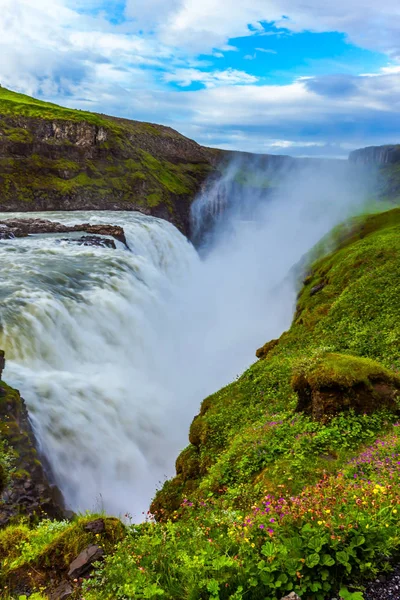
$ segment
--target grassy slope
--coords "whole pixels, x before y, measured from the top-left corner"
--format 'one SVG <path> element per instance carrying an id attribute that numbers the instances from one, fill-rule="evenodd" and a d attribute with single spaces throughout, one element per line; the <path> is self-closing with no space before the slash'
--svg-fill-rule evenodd
<path id="1" fill-rule="evenodd" d="M 371 383 L 376 377 L 398 385 L 400 333 L 400 209 L 353 220 L 350 227 L 339 228 L 332 234 L 338 246 L 335 251 L 314 261 L 300 293 L 292 326 L 266 356 L 247 370 L 240 379 L 205 400 L 190 430 L 191 444 L 177 460 L 178 477 L 166 483 L 153 505 L 161 522 L 129 527 L 123 540 L 114 547 L 94 580 L 87 584 L 85 600 L 165 597 L 169 599 L 277 599 L 294 588 L 302 597 L 320 599 L 334 595 L 346 579 L 374 574 L 378 568 L 385 568 L 386 557 L 398 553 L 400 546 L 398 526 L 400 443 L 395 413 L 383 409 L 371 415 L 348 412 L 318 423 L 295 411 L 297 400 L 293 387 L 299 374 L 307 373 L 313 383 L 338 384 L 344 393 L 348 387 L 361 382 Z M 62 534 L 56 530 L 41 537 L 36 530 L 24 530 L 25 540 L 16 548 L 9 550 L 15 531 L 11 528 L 0 535 L 0 552 L 7 558 L 2 574 L 4 583 L 12 581 L 16 568 L 34 585 L 44 559 Z M 80 523 L 63 526 L 71 533 Z M 311 292 L 318 284 L 325 284 L 316 294 Z"/>
<path id="2" fill-rule="evenodd" d="M 50 198 L 52 209 L 58 205 L 62 208 L 64 199 L 84 199 L 88 205 L 90 197 L 101 208 L 103 203 L 114 200 L 125 208 L 136 207 L 155 212 L 157 207 L 163 206 L 165 217 L 177 221 L 176 202 L 180 200 L 188 206 L 199 186 L 211 169 L 209 158 L 211 154 L 175 131 L 167 127 L 105 116 L 61 107 L 0 88 L 0 186 L 1 203 L 6 207 L 11 203 L 14 209 L 19 202 L 22 208 L 41 208 L 43 202 Z M 78 146 L 68 139 L 41 138 L 40 123 L 51 122 L 61 126 L 68 124 L 79 126 L 83 124 L 106 131 L 107 139 L 96 144 L 92 151 Z M 183 205 L 183 213 L 188 211 Z"/>

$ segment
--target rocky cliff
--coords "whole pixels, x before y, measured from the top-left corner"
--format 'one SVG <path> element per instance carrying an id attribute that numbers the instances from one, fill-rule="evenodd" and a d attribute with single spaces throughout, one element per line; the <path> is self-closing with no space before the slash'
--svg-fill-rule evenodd
<path id="1" fill-rule="evenodd" d="M 370 173 L 370 169 L 376 169 L 376 194 L 378 198 L 398 203 L 400 199 L 400 145 L 386 145 L 384 146 L 376 146 L 360 149 L 350 153 L 349 160 L 352 163 L 366 168 Z"/>
<path id="2" fill-rule="evenodd" d="M 365 165 L 388 165 L 400 162 L 400 145 L 385 145 L 383 146 L 372 146 L 356 150 L 350 153 L 349 157 L 349 161 L 353 163 Z"/>
<path id="3" fill-rule="evenodd" d="M 36 441 L 25 404 L 18 391 L 11 388 L 2 380 L 2 372 L 5 365 L 4 352 L 0 351 L 0 527 L 22 516 L 37 519 L 44 516 L 55 518 L 60 518 L 64 516 L 63 500 L 57 488 L 49 483 L 47 471 L 41 460 L 36 447 Z"/>
<path id="4" fill-rule="evenodd" d="M 213 167 L 216 156 L 214 151 L 203 148 L 193 141 L 166 127 L 67 109 L 0 88 L 0 211 L 71 210 L 85 209 L 136 210 L 167 219 L 186 232 L 190 202 Z"/>

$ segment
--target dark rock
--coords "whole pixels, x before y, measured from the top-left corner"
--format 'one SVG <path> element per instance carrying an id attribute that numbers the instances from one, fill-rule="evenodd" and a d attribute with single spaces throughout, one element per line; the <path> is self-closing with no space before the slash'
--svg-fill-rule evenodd
<path id="1" fill-rule="evenodd" d="M 320 291 L 324 288 L 326 284 L 324 283 L 322 283 L 315 286 L 311 289 L 310 294 L 312 296 L 319 292 Z"/>
<path id="2" fill-rule="evenodd" d="M 392 572 L 380 577 L 374 582 L 368 584 L 364 593 L 364 600 L 387 600 L 390 598 L 397 600 L 400 598 L 400 567 L 396 566 Z"/>
<path id="3" fill-rule="evenodd" d="M 70 565 L 68 575 L 71 579 L 76 579 L 80 577 L 89 571 L 92 567 L 93 563 L 99 560 L 103 557 L 104 553 L 103 549 L 96 545 L 90 545 L 78 555 L 78 556 Z"/>
<path id="4" fill-rule="evenodd" d="M 5 366 L 5 356 L 4 351 L 0 350 L 0 381 L 2 378 L 2 371 L 4 370 Z"/>
<path id="5" fill-rule="evenodd" d="M 95 235 L 107 235 L 113 237 L 127 246 L 125 234 L 122 227 L 108 224 L 103 224 L 95 225 L 86 223 L 75 225 L 66 225 L 58 222 L 54 222 L 46 219 L 32 218 L 27 219 L 21 218 L 16 218 L 0 221 L 0 227 L 5 225 L 15 238 L 28 237 L 26 236 L 33 234 L 64 233 L 77 232 L 83 232 Z"/>
<path id="6" fill-rule="evenodd" d="M 0 226 L 0 240 L 9 239 L 14 239 L 15 237 L 14 233 L 13 232 L 9 230 L 7 226 Z"/>
<path id="7" fill-rule="evenodd" d="M 104 532 L 105 530 L 105 523 L 103 519 L 99 518 L 87 524 L 84 529 L 95 534 L 99 534 Z"/>
<path id="8" fill-rule="evenodd" d="M 65 600 L 70 597 L 73 593 L 74 590 L 69 582 L 62 582 L 50 595 L 50 600 Z"/>
<path id="9" fill-rule="evenodd" d="M 260 359 L 262 359 L 266 358 L 269 354 L 276 346 L 279 342 L 279 340 L 277 339 L 273 339 L 260 348 L 256 351 L 256 357 Z"/>
<path id="10" fill-rule="evenodd" d="M 13 389 L 2 383 L 0 387 L 0 421 L 7 426 L 3 430 L 3 437 L 15 454 L 15 470 L 6 488 L 1 490 L 0 515 L 0 527 L 6 525 L 16 517 L 23 514 L 32 519 L 44 516 L 52 518 L 65 518 L 63 501 L 60 491 L 50 483 L 49 470 L 45 468 L 36 449 L 36 440 L 29 419 L 25 404 L 18 391 Z M 4 353 L 0 351 L 0 368 L 4 368 Z"/>
<path id="11" fill-rule="evenodd" d="M 89 236 L 83 236 L 77 239 L 71 238 L 65 238 L 60 241 L 62 241 L 81 246 L 105 247 L 116 249 L 116 246 L 114 241 L 110 239 L 106 238 L 98 237 L 94 235 Z"/>

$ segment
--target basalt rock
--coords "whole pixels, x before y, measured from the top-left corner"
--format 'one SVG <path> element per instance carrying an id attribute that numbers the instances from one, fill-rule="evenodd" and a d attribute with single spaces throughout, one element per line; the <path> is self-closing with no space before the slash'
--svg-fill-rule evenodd
<path id="1" fill-rule="evenodd" d="M 127 247 L 126 237 L 123 228 L 119 226 L 104 224 L 95 225 L 87 223 L 73 225 L 69 225 L 44 219 L 35 218 L 29 219 L 18 218 L 16 219 L 7 219 L 0 222 L 0 227 L 6 228 L 6 230 L 12 237 L 21 238 L 34 234 L 48 234 L 59 233 L 82 232 L 100 236 L 110 236 L 121 242 Z"/>
<path id="2" fill-rule="evenodd" d="M 97 247 L 106 247 L 116 249 L 115 241 L 109 239 L 95 236 L 84 236 L 75 239 L 73 238 L 65 238 L 60 241 L 75 244 L 80 246 Z"/>
<path id="3" fill-rule="evenodd" d="M 5 356 L 4 351 L 0 350 L 0 381 L 2 378 L 2 373 L 5 367 Z"/>
<path id="4" fill-rule="evenodd" d="M 0 526 L 4 526 L 16 517 L 23 515 L 34 518 L 44 516 L 51 518 L 63 518 L 66 514 L 61 494 L 56 486 L 51 485 L 48 469 L 44 465 L 36 449 L 37 444 L 24 401 L 17 390 L 11 388 L 1 381 L 0 386 L 0 436 L 6 441 L 14 456 L 14 468 L 10 480 L 1 494 L 0 507 Z M 4 366 L 4 353 L 0 352 L 0 371 Z"/>

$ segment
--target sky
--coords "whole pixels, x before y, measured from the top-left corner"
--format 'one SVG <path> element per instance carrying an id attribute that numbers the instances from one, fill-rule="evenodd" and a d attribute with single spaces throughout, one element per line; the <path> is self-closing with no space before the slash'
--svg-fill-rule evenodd
<path id="1" fill-rule="evenodd" d="M 0 0 L 0 82 L 3 86 L 66 106 L 169 125 L 204 145 L 244 151 L 302 156 L 346 157 L 351 150 L 359 147 L 400 142 L 400 0 L 249 0 L 40 0 Z"/>

